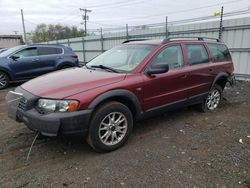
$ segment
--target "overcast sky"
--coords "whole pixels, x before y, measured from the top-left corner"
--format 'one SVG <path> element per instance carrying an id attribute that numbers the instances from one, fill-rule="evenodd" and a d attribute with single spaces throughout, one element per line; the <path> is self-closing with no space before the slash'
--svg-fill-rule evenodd
<path id="1" fill-rule="evenodd" d="M 33 31 L 37 24 L 43 23 L 50 24 L 55 24 L 59 23 L 65 25 L 74 25 L 78 27 L 84 27 L 79 23 L 83 22 L 81 16 L 83 12 L 80 12 L 79 8 L 84 8 L 91 9 L 93 12 L 88 13 L 89 17 L 88 28 L 112 27 L 119 26 L 124 26 L 126 23 L 130 25 L 146 24 L 164 22 L 166 14 L 170 21 L 172 21 L 203 16 L 211 16 L 215 11 L 219 10 L 222 5 L 224 6 L 224 12 L 229 12 L 239 10 L 245 10 L 250 7 L 250 0 L 171 0 L 91 0 L 0 0 L 0 34 L 14 34 L 14 31 L 19 31 L 19 34 L 22 34 L 22 30 L 20 10 L 22 8 L 24 12 L 25 22 L 27 32 Z"/>

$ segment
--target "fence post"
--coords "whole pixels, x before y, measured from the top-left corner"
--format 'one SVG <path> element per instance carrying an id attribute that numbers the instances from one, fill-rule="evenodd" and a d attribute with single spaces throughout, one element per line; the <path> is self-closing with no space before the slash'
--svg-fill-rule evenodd
<path id="1" fill-rule="evenodd" d="M 82 37 L 82 44 L 83 56 L 83 60 L 84 64 L 86 64 L 86 60 L 85 47 L 84 37 Z"/>
<path id="2" fill-rule="evenodd" d="M 102 30 L 102 28 L 100 28 L 100 33 L 101 37 L 100 42 L 101 40 L 101 50 L 103 54 L 104 51 L 104 40 Z"/>
<path id="3" fill-rule="evenodd" d="M 128 24 L 126 24 L 126 40 L 129 40 L 130 36 L 129 38 Z"/>
<path id="4" fill-rule="evenodd" d="M 219 40 L 223 39 L 222 38 L 223 24 L 223 5 L 221 8 L 221 13 L 220 22 L 219 35 Z"/>
<path id="5" fill-rule="evenodd" d="M 166 15 L 166 24 L 165 22 L 166 26 L 165 24 L 166 29 L 165 33 L 166 32 L 165 34 L 167 39 L 168 37 L 168 17 Z"/>
<path id="6" fill-rule="evenodd" d="M 70 47 L 70 40 L 68 38 L 67 43 L 68 41 L 68 47 Z"/>

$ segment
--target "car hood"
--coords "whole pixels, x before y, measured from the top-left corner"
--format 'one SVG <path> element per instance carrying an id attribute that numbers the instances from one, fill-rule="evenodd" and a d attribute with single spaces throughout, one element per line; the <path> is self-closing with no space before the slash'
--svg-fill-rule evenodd
<path id="1" fill-rule="evenodd" d="M 98 71 L 82 68 L 73 68 L 71 69 L 67 69 L 43 75 L 27 82 L 20 86 L 27 91 L 37 96 L 45 98 L 49 98 L 60 99 L 65 98 L 78 93 L 93 89 L 111 84 L 124 80 L 126 74 L 122 74 L 103 71 Z"/>

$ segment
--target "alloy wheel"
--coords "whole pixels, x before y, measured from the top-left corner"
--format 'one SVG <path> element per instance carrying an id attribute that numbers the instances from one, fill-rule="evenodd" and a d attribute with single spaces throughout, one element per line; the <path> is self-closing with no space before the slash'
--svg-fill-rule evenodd
<path id="1" fill-rule="evenodd" d="M 101 122 L 100 126 L 99 127 L 99 137 L 102 143 L 106 145 L 110 146 L 114 145 L 118 143 L 123 139 L 127 132 L 128 126 L 128 121 L 125 116 L 125 115 L 119 112 L 113 112 L 104 117 L 104 118 Z"/>
<path id="2" fill-rule="evenodd" d="M 208 96 L 206 101 L 207 107 L 209 110 L 213 110 L 218 107 L 218 106 L 220 102 L 221 96 L 220 92 L 216 89 L 213 89 L 213 90 L 209 92 Z"/>
<path id="3" fill-rule="evenodd" d="M 0 88 L 4 88 L 7 84 L 7 80 L 6 75 L 2 74 L 0 74 Z"/>

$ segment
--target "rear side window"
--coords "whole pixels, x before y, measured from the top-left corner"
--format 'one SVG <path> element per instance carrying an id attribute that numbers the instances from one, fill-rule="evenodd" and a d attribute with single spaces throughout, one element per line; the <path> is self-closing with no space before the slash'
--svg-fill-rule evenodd
<path id="1" fill-rule="evenodd" d="M 62 53 L 62 49 L 61 48 L 49 47 L 39 47 L 38 50 L 38 54 L 41 55 L 48 55 L 57 54 L 61 54 Z"/>
<path id="2" fill-rule="evenodd" d="M 204 46 L 205 45 L 199 44 L 190 44 L 186 45 L 187 47 L 188 59 L 189 65 L 193 65 L 207 63 L 209 62 L 209 60 L 207 52 Z"/>
<path id="3" fill-rule="evenodd" d="M 208 44 L 208 47 L 211 52 L 212 55 L 215 60 L 215 62 L 220 62 L 227 61 L 231 59 L 230 53 L 228 49 L 225 45 L 221 44 Z"/>

